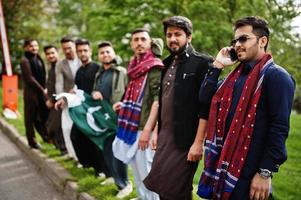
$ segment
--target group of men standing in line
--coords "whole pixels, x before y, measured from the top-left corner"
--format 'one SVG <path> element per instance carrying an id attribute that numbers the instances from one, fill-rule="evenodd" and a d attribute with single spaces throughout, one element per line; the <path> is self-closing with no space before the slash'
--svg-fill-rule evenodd
<path id="1" fill-rule="evenodd" d="M 51 141 L 63 153 L 67 152 L 75 157 L 83 167 L 93 167 L 97 176 L 107 177 L 102 184 L 115 183 L 119 190 L 115 198 L 124 198 L 132 192 L 132 185 L 128 179 L 127 164 L 131 167 L 139 200 L 177 200 L 192 199 L 192 183 L 199 161 L 204 156 L 204 169 L 200 179 L 197 195 L 206 199 L 268 199 L 271 195 L 271 181 L 273 174 L 287 158 L 285 143 L 289 130 L 289 121 L 295 86 L 293 78 L 281 67 L 274 63 L 271 54 L 267 53 L 270 32 L 266 21 L 257 17 L 247 17 L 237 20 L 234 25 L 234 37 L 230 47 L 221 48 L 215 59 L 195 51 L 191 44 L 193 28 L 190 20 L 182 16 L 173 16 L 163 21 L 164 33 L 166 37 L 166 44 L 170 54 L 165 60 L 159 60 L 163 50 L 162 40 L 152 40 L 149 31 L 143 28 L 132 31 L 130 44 L 134 54 L 126 69 L 120 66 L 111 42 L 101 42 L 98 47 L 98 56 L 101 66 L 91 60 L 92 51 L 88 40 L 78 40 L 74 43 L 72 39 L 65 37 L 60 41 L 66 58 L 57 63 L 57 48 L 49 45 L 43 49 L 50 66 L 47 84 L 44 64 L 38 53 L 38 45 L 36 40 L 28 40 L 24 42 L 25 54 L 21 63 L 24 85 L 24 100 L 26 135 L 30 147 L 41 148 L 34 138 L 34 126 L 45 142 Z M 65 127 L 61 122 L 62 113 L 58 108 L 64 108 L 66 103 L 63 98 L 55 102 L 53 95 L 63 92 L 73 92 L 80 89 L 91 95 L 94 100 L 105 100 L 111 103 L 118 116 L 118 126 L 116 134 L 107 139 L 104 149 L 100 150 L 76 125 Z M 237 64 L 225 79 L 218 81 L 223 68 Z M 67 138 L 61 129 L 71 129 L 71 133 Z"/>

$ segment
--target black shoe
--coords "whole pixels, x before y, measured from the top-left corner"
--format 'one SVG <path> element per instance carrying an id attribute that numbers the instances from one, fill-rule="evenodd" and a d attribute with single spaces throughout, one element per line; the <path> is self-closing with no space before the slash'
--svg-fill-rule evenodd
<path id="1" fill-rule="evenodd" d="M 42 148 L 42 146 L 38 143 L 33 143 L 28 145 L 30 146 L 30 147 L 34 149 L 38 149 L 41 150 Z"/>

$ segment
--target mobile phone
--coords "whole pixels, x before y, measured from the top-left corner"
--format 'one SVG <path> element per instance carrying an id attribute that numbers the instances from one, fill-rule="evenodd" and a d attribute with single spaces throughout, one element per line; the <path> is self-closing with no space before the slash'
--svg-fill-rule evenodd
<path id="1" fill-rule="evenodd" d="M 232 61 L 236 61 L 238 58 L 237 54 L 236 53 L 234 48 L 230 48 L 232 49 L 229 51 L 230 58 Z"/>

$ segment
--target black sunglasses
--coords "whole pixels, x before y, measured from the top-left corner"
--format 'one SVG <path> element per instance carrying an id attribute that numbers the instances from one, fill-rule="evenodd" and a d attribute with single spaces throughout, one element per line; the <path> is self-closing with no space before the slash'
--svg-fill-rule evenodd
<path id="1" fill-rule="evenodd" d="M 251 37 L 244 35 L 241 36 L 236 39 L 233 39 L 230 44 L 232 46 L 236 46 L 234 45 L 238 42 L 237 41 L 241 44 L 245 43 L 246 41 L 247 43 L 247 40 L 255 38 L 258 38 L 255 36 L 256 37 Z"/>

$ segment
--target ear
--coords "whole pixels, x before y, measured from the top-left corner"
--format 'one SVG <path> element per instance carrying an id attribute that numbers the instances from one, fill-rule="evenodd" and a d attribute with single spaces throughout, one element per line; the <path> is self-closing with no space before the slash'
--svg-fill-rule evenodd
<path id="1" fill-rule="evenodd" d="M 188 37 L 187 35 L 187 39 L 190 44 L 192 40 L 192 35 L 191 33 Z"/>
<path id="2" fill-rule="evenodd" d="M 266 36 L 262 36 L 264 37 L 259 38 L 259 44 L 260 48 L 264 48 L 267 44 L 268 42 L 268 38 Z"/>

